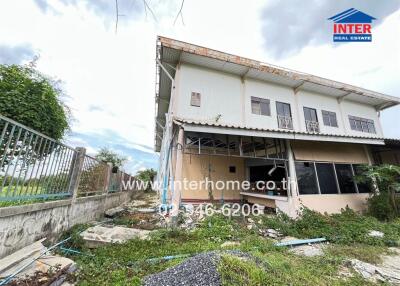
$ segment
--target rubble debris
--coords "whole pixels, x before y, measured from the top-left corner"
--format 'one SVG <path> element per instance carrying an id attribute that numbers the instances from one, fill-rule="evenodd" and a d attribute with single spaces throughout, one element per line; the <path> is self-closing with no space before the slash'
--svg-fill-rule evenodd
<path id="1" fill-rule="evenodd" d="M 368 236 L 373 237 L 377 237 L 381 238 L 384 237 L 384 233 L 379 231 L 374 230 L 370 230 L 372 231 L 369 231 Z"/>
<path id="2" fill-rule="evenodd" d="M 398 285 L 400 284 L 400 273 L 399 269 L 395 269 L 382 266 L 378 266 L 355 259 L 347 260 L 347 264 L 350 266 L 365 279 L 369 280 L 373 282 L 387 282 Z"/>
<path id="3" fill-rule="evenodd" d="M 126 211 L 124 207 L 120 206 L 118 207 L 112 208 L 105 211 L 105 217 L 112 218 L 116 217 L 117 216 Z"/>
<path id="4" fill-rule="evenodd" d="M 196 255 L 187 259 L 182 263 L 158 273 L 144 277 L 143 282 L 143 286 L 156 286 L 179 285 L 196 285 L 221 286 L 221 278 L 217 268 L 222 254 L 229 254 L 245 259 L 255 259 L 249 254 L 239 251 L 231 251 L 225 251 L 221 252 L 215 251 L 207 252 Z"/>
<path id="5" fill-rule="evenodd" d="M 259 232 L 259 233 L 265 237 L 268 237 L 276 239 L 283 236 L 283 234 L 278 231 L 274 229 L 268 229 L 264 230 L 260 229 Z"/>
<path id="6" fill-rule="evenodd" d="M 136 209 L 137 212 L 142 213 L 155 213 L 156 211 L 156 209 L 154 208 L 140 208 Z"/>
<path id="7" fill-rule="evenodd" d="M 297 255 L 302 256 L 310 257 L 319 256 L 323 255 L 324 253 L 323 251 L 324 245 L 318 245 L 314 244 L 312 245 L 302 245 L 290 248 L 289 251 Z"/>
<path id="8" fill-rule="evenodd" d="M 89 248 L 95 248 L 102 245 L 112 243 L 122 243 L 128 240 L 136 238 L 143 239 L 147 239 L 150 231 L 146 230 L 137 229 L 118 226 L 101 226 L 97 226 L 91 227 L 86 230 L 80 234 L 86 243 Z"/>
<path id="9" fill-rule="evenodd" d="M 46 239 L 41 240 L 37 241 L 4 258 L 0 262 L 0 276 L 1 278 L 13 276 L 13 279 L 6 285 L 34 285 L 30 282 L 36 282 L 40 281 L 47 285 L 61 285 L 67 278 L 67 274 L 76 271 L 76 264 L 71 259 L 56 255 L 48 254 L 44 253 L 49 250 L 41 243 Z"/>

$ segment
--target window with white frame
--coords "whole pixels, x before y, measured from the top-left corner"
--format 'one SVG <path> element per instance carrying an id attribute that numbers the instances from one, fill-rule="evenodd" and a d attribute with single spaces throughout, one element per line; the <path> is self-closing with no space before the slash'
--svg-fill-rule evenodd
<path id="1" fill-rule="evenodd" d="M 337 113 L 333 112 L 322 110 L 323 120 L 325 126 L 338 127 L 337 118 L 336 119 L 336 114 Z"/>
<path id="2" fill-rule="evenodd" d="M 191 106 L 200 107 L 201 101 L 201 94 L 198 92 L 192 92 L 191 95 L 191 99 L 190 104 Z"/>
<path id="3" fill-rule="evenodd" d="M 362 118 L 354 116 L 349 116 L 349 120 L 352 131 L 353 130 L 370 133 L 376 133 L 375 125 L 373 120 Z"/>
<path id="4" fill-rule="evenodd" d="M 253 114 L 269 116 L 271 115 L 270 108 L 270 100 L 262 98 L 255 97 L 251 97 L 251 106 L 252 112 Z"/>

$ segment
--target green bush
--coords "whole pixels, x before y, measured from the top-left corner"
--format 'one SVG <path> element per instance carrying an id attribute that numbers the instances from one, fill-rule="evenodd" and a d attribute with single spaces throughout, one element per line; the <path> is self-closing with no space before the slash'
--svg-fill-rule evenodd
<path id="1" fill-rule="evenodd" d="M 388 193 L 377 193 L 379 194 L 375 194 L 368 199 L 368 214 L 375 217 L 381 221 L 385 221 L 392 220 L 398 216 L 398 215 L 392 204 L 390 202 L 390 197 Z"/>
<path id="2" fill-rule="evenodd" d="M 69 128 L 68 115 L 69 117 L 69 109 L 59 100 L 62 93 L 58 82 L 42 74 L 33 68 L 27 66 L 9 65 L 0 65 L 0 114 L 1 114 L 29 127 L 43 133 L 52 138 L 59 140 Z"/>

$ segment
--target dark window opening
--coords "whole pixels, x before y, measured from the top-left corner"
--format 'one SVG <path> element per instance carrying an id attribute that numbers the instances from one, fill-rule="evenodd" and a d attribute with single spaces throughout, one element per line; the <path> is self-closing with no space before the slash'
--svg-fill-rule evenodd
<path id="1" fill-rule="evenodd" d="M 353 116 L 349 116 L 349 120 L 351 129 L 353 130 L 370 133 L 376 133 L 375 125 L 373 120 L 357 117 Z"/>
<path id="2" fill-rule="evenodd" d="M 337 121 L 336 114 L 337 113 L 333 112 L 322 110 L 323 120 L 325 126 L 338 127 Z"/>
<path id="3" fill-rule="evenodd" d="M 368 193 L 371 191 L 372 181 L 367 179 L 365 182 L 356 182 L 359 194 L 360 193 Z M 354 173 L 356 176 L 360 176 L 361 177 L 363 173 L 363 170 L 362 165 L 353 165 Z"/>
<path id="4" fill-rule="evenodd" d="M 341 193 L 356 193 L 355 181 L 354 180 L 351 165 L 347 164 L 335 164 L 336 171 Z"/>
<path id="5" fill-rule="evenodd" d="M 270 116 L 270 100 L 256 97 L 251 97 L 251 103 L 252 113 L 255 114 L 261 115 Z"/>
<path id="6" fill-rule="evenodd" d="M 236 173 L 236 166 L 229 166 L 229 172 L 232 173 Z"/>
<path id="7" fill-rule="evenodd" d="M 320 189 L 321 194 L 337 194 L 338 192 L 334 170 L 333 164 L 329 163 L 316 163 L 316 166 L 318 178 Z"/>
<path id="8" fill-rule="evenodd" d="M 309 162 L 296 162 L 295 165 L 298 184 L 300 194 L 318 194 L 318 188 L 317 184 L 315 171 L 314 166 L 314 164 Z"/>
<path id="9" fill-rule="evenodd" d="M 201 101 L 201 94 L 198 92 L 192 92 L 191 95 L 191 100 L 190 102 L 191 106 L 200 107 Z"/>

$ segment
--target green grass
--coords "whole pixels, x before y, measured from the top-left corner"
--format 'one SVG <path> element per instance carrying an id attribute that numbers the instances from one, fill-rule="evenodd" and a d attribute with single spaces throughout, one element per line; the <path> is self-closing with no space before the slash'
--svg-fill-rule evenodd
<path id="1" fill-rule="evenodd" d="M 325 237 L 331 242 L 346 245 L 351 245 L 355 243 L 360 243 L 368 245 L 387 246 L 400 246 L 400 240 L 399 236 L 400 232 L 400 219 L 390 222 L 382 222 L 373 217 L 363 215 L 356 213 L 350 209 L 344 209 L 341 214 L 327 215 L 314 212 L 308 209 L 304 209 L 302 217 L 296 220 L 294 220 L 282 214 L 275 216 L 263 217 L 261 225 L 264 227 L 273 228 L 281 231 L 283 234 L 300 238 L 310 238 Z M 368 232 L 372 230 L 376 230 L 384 233 L 384 238 L 369 237 Z"/>
<path id="2" fill-rule="evenodd" d="M 260 254 L 257 257 L 269 265 L 266 269 L 254 262 L 245 260 L 229 255 L 224 255 L 221 260 L 218 269 L 221 275 L 223 286 L 229 286 L 244 285 L 248 286 L 279 285 L 337 285 L 376 285 L 366 281 L 359 276 L 354 274 L 352 278 L 346 278 L 338 276 L 338 271 L 342 261 L 336 257 L 326 256 L 311 258 L 300 257 L 286 252 L 272 252 L 268 253 Z"/>
<path id="3" fill-rule="evenodd" d="M 77 226 L 66 235 L 75 235 L 69 246 L 95 256 L 74 255 L 72 259 L 77 262 L 80 269 L 76 276 L 79 285 L 139 285 L 142 278 L 149 274 L 156 273 L 181 262 L 184 258 L 175 260 L 154 262 L 150 263 L 146 259 L 181 254 L 195 254 L 212 250 L 220 250 L 222 242 L 229 241 L 240 241 L 240 246 L 232 247 L 252 254 L 257 257 L 256 261 L 239 259 L 229 255 L 224 255 L 218 267 L 222 277 L 223 285 L 371 285 L 355 274 L 350 278 L 340 277 L 339 272 L 347 258 L 354 258 L 373 263 L 379 262 L 381 254 L 390 253 L 384 241 L 376 243 L 361 233 L 370 228 L 386 231 L 390 235 L 390 239 L 399 240 L 400 232 L 394 233 L 398 226 L 374 221 L 364 217 L 354 217 L 354 214 L 345 213 L 340 216 L 321 216 L 310 213 L 297 222 L 280 217 L 264 217 L 260 227 L 281 227 L 286 232 L 299 237 L 310 237 L 323 236 L 336 238 L 340 235 L 346 235 L 350 241 L 339 239 L 334 243 L 327 246 L 323 256 L 310 258 L 297 256 L 289 252 L 287 248 L 274 246 L 272 240 L 259 236 L 257 229 L 249 231 L 241 218 L 231 219 L 217 215 L 208 218 L 197 228 L 193 231 L 189 231 L 174 229 L 166 229 L 153 232 L 149 240 L 132 240 L 120 245 L 109 245 L 92 250 L 85 249 L 77 233 L 87 226 Z M 346 231 L 352 229 L 357 235 L 353 236 Z M 334 230 L 340 231 L 337 235 L 333 235 Z"/>
<path id="4" fill-rule="evenodd" d="M 32 195 L 32 196 L 46 194 L 46 189 L 40 186 L 39 187 L 32 185 L 28 187 L 26 186 L 18 186 L 15 190 L 15 186 L 11 186 L 7 196 L 8 186 L 3 187 L 2 191 L 0 193 L 0 197 L 5 198 L 3 197 L 14 197 Z M 37 198 L 33 197 L 31 198 L 17 199 L 4 201 L 0 201 L 0 208 L 3 207 L 23 205 L 36 203 L 40 203 L 50 201 L 56 200 L 65 199 L 64 197 L 57 197 L 41 198 Z"/>

